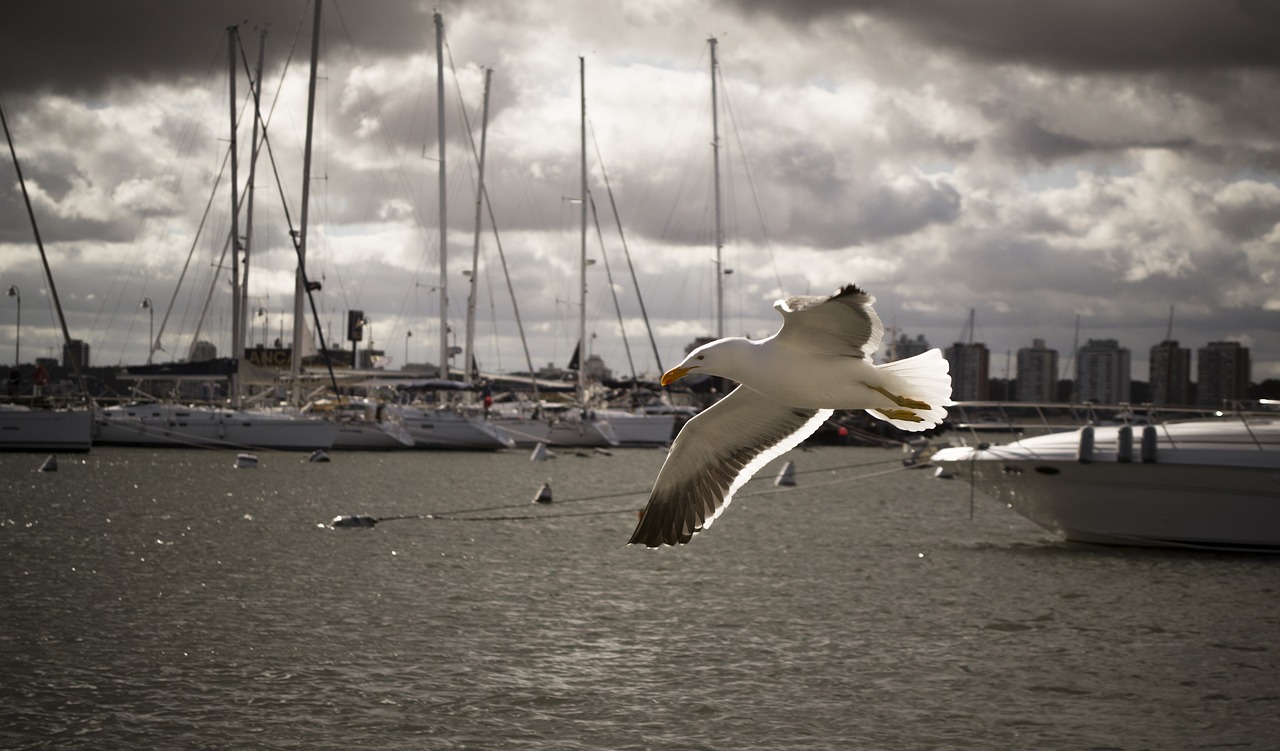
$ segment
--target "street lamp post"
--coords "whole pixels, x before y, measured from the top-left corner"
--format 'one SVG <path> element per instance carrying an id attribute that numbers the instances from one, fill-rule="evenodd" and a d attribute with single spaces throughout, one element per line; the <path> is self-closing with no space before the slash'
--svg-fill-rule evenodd
<path id="1" fill-rule="evenodd" d="M 21 297 L 19 287 L 13 284 L 8 291 L 8 296 L 16 299 L 17 309 L 15 339 L 15 353 L 14 368 L 17 369 L 20 363 L 20 341 L 21 319 Z"/>
<path id="2" fill-rule="evenodd" d="M 154 349 L 154 308 L 149 296 L 140 303 L 140 308 L 148 310 L 149 316 L 149 329 L 148 350 L 147 365 L 152 364 Z"/>
<path id="3" fill-rule="evenodd" d="M 410 338 L 414 335 L 411 330 L 406 330 L 405 349 L 405 358 L 401 370 L 405 369 L 409 363 L 409 350 Z"/>

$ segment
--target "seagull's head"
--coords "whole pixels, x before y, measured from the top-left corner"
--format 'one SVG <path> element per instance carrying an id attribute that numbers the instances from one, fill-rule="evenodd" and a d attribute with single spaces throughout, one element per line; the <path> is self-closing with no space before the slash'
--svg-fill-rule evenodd
<path id="1" fill-rule="evenodd" d="M 735 363 L 739 361 L 738 352 L 751 347 L 751 342 L 744 338 L 729 338 L 715 341 L 701 346 L 689 353 L 680 364 L 664 373 L 660 381 L 663 386 L 667 386 L 694 371 L 698 371 L 705 374 L 731 378 L 735 377 Z"/>

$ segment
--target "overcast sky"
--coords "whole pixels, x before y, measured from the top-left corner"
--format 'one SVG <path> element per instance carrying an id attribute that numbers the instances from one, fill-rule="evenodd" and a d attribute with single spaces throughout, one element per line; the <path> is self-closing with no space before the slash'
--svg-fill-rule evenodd
<path id="1" fill-rule="evenodd" d="M 463 345 L 469 268 L 475 240 L 475 164 L 465 122 L 478 143 L 485 67 L 493 68 L 484 178 L 535 365 L 567 362 L 577 337 L 579 228 L 579 55 L 585 59 L 591 192 L 605 246 L 590 229 L 587 315 L 591 349 L 621 374 L 630 370 L 607 276 L 611 272 L 636 370 L 657 372 L 611 205 L 616 208 L 664 367 L 674 365 L 690 340 L 715 331 L 709 37 L 715 36 L 720 64 L 726 332 L 756 336 L 772 334 L 780 320 L 770 305 L 779 295 L 828 293 L 851 281 L 873 293 L 885 324 L 941 347 L 971 336 L 992 349 L 992 376 L 1004 377 L 1008 353 L 1042 338 L 1067 361 L 1075 339 L 1113 339 L 1132 350 L 1134 378 L 1146 378 L 1148 351 L 1168 333 L 1192 351 L 1211 341 L 1236 340 L 1252 349 L 1254 381 L 1280 377 L 1280 4 L 1262 0 L 929 0 L 883 1 L 650 0 L 632 3 L 477 0 L 439 5 L 445 24 L 450 338 Z M 90 342 L 93 365 L 143 362 L 150 325 L 163 332 L 158 361 L 184 356 L 209 298 L 199 337 L 229 350 L 229 284 L 212 276 L 229 230 L 229 176 L 214 189 L 230 139 L 226 27 L 238 24 L 244 59 L 253 67 L 266 28 L 263 106 L 280 187 L 265 156 L 258 161 L 250 271 L 251 343 L 290 338 L 293 260 L 285 214 L 299 223 L 311 10 L 303 1 L 53 1 L 9 4 L 0 31 L 0 90 L 73 337 Z M 436 361 L 440 349 L 435 36 L 431 4 L 342 1 L 324 3 L 308 236 L 310 274 L 325 286 L 317 298 L 329 337 L 343 345 L 346 309 L 364 309 L 374 342 L 394 363 Z M 13 165 L 0 163 L 0 285 L 22 291 L 22 360 L 61 350 Z M 524 369 L 495 233 L 486 216 L 479 255 L 476 355 L 485 370 Z M 13 360 L 16 299 L 0 300 L 0 363 Z M 247 180 L 250 117 L 241 114 L 239 180 Z M 236 80 L 238 111 L 248 111 L 244 65 Z"/>

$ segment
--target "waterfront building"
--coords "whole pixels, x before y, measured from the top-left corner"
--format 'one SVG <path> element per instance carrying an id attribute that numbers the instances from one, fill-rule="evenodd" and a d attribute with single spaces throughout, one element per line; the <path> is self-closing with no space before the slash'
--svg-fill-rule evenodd
<path id="1" fill-rule="evenodd" d="M 1166 340 L 1152 347 L 1150 351 L 1149 369 L 1150 399 L 1153 404 L 1170 406 L 1190 404 L 1191 351 L 1187 348 L 1181 348 L 1177 340 Z"/>
<path id="2" fill-rule="evenodd" d="M 1017 353 L 1017 367 L 1016 400 L 1026 402 L 1049 402 L 1055 400 L 1058 377 L 1058 351 L 1046 347 L 1043 339 L 1033 339 L 1032 346 L 1019 349 Z"/>
<path id="3" fill-rule="evenodd" d="M 887 360 L 892 361 L 906 359 L 916 355 L 922 354 L 930 349 L 929 344 L 923 335 L 918 335 L 912 340 L 906 334 L 902 334 L 896 339 L 890 340 L 887 355 Z"/>
<path id="4" fill-rule="evenodd" d="M 957 343 L 945 348 L 944 357 L 949 362 L 952 379 L 952 398 L 956 401 L 983 401 L 989 399 L 989 351 L 984 343 Z"/>
<path id="5" fill-rule="evenodd" d="M 1077 359 L 1075 401 L 1087 401 L 1104 404 L 1113 404 L 1130 401 L 1130 351 L 1126 348 L 1121 348 L 1116 340 L 1112 339 L 1089 340 L 1087 344 L 1080 348 Z"/>
<path id="6" fill-rule="evenodd" d="M 63 345 L 62 362 L 62 368 L 72 368 L 72 357 L 74 354 L 75 360 L 81 369 L 88 368 L 90 364 L 89 358 L 90 350 L 90 345 L 82 340 L 74 339 Z"/>
<path id="7" fill-rule="evenodd" d="M 1203 406 L 1218 407 L 1228 402 L 1247 398 L 1251 374 L 1250 349 L 1241 346 L 1239 342 L 1224 341 L 1209 343 L 1197 351 L 1198 404 Z"/>

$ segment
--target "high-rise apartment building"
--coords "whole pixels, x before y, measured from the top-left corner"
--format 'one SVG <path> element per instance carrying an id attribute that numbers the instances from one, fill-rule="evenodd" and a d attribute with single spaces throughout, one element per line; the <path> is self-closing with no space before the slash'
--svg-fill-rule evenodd
<path id="1" fill-rule="evenodd" d="M 928 351 L 931 348 L 923 335 L 919 335 L 914 339 L 910 339 L 906 334 L 902 334 L 896 339 L 890 341 L 887 350 L 887 356 L 891 361 L 905 359 Z"/>
<path id="2" fill-rule="evenodd" d="M 1089 401 L 1102 404 L 1113 404 L 1130 401 L 1130 351 L 1126 348 L 1121 348 L 1115 339 L 1089 340 L 1087 344 L 1080 348 L 1077 359 L 1075 393 L 1075 401 Z"/>
<path id="3" fill-rule="evenodd" d="M 1236 342 L 1225 341 L 1209 343 L 1197 351 L 1198 404 L 1203 406 L 1218 407 L 1229 401 L 1247 398 L 1251 374 L 1250 350 Z"/>
<path id="4" fill-rule="evenodd" d="M 1149 383 L 1152 403 L 1158 405 L 1186 405 L 1190 403 L 1191 352 L 1189 348 L 1181 348 L 1176 340 L 1166 340 L 1152 347 L 1150 351 L 1149 370 Z"/>
<path id="5" fill-rule="evenodd" d="M 952 399 L 958 401 L 981 401 L 989 399 L 989 352 L 984 343 L 956 343 L 945 349 L 944 356 L 949 362 L 952 379 Z"/>
<path id="6" fill-rule="evenodd" d="M 1031 347 L 1018 349 L 1016 368 L 1017 366 L 1016 400 L 1026 402 L 1048 402 L 1055 400 L 1058 375 L 1058 354 L 1056 350 L 1047 348 L 1043 339 L 1034 339 Z"/>

